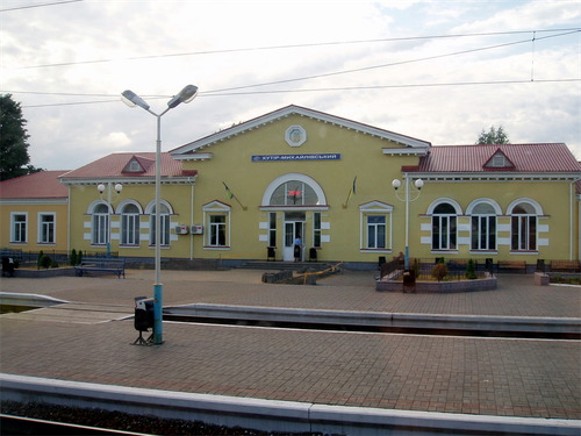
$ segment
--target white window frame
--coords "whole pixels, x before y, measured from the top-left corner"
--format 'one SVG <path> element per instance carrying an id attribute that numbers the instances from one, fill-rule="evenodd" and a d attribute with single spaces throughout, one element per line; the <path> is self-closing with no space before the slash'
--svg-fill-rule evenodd
<path id="1" fill-rule="evenodd" d="M 431 252 L 456 252 L 458 249 L 458 217 L 462 215 L 462 210 L 459 204 L 454 200 L 450 198 L 440 198 L 433 202 L 428 209 L 428 213 L 431 217 Z M 436 208 L 443 204 L 449 204 L 454 209 L 455 213 L 443 214 L 439 213 L 435 213 Z M 438 243 L 436 247 L 434 243 L 435 239 L 434 229 L 436 226 L 436 216 L 438 219 Z M 443 238 L 444 234 L 446 236 L 444 241 Z"/>
<path id="2" fill-rule="evenodd" d="M 360 206 L 360 251 L 365 252 L 383 252 L 388 253 L 392 251 L 393 237 L 393 206 L 384 202 L 376 201 L 371 201 Z M 369 232 L 369 217 L 378 216 L 383 217 L 385 221 L 382 226 L 385 228 L 385 247 L 377 247 L 377 231 L 375 237 L 374 246 L 370 247 Z M 381 226 L 373 225 L 371 226 L 376 230 Z"/>
<path id="3" fill-rule="evenodd" d="M 230 250 L 231 232 L 231 208 L 226 204 L 219 201 L 214 201 L 203 206 L 204 224 L 204 228 L 206 228 L 204 249 L 223 250 Z M 224 228 L 225 244 L 216 244 L 212 239 L 213 232 L 223 226 Z M 212 216 L 225 216 L 224 223 L 212 223 Z"/>
<path id="4" fill-rule="evenodd" d="M 537 253 L 539 248 L 539 219 L 543 214 L 543 210 L 539 203 L 534 200 L 527 198 L 521 198 L 512 202 L 507 208 L 507 215 L 511 217 L 510 227 L 511 231 L 510 244 L 510 249 L 511 253 Z M 526 205 L 534 211 L 531 213 L 515 214 L 514 209 L 521 205 Z M 534 232 L 533 239 L 534 247 L 531 248 L 531 225 L 534 225 Z M 516 236 L 514 231 L 515 223 L 517 228 Z M 515 246 L 515 237 L 516 239 L 516 249 Z"/>
<path id="5" fill-rule="evenodd" d="M 132 201 L 130 202 L 125 202 L 119 205 L 118 212 L 119 210 L 121 215 L 120 232 L 120 245 L 130 247 L 139 246 L 140 242 L 140 217 L 142 213 L 140 205 Z M 137 212 L 126 213 L 126 207 L 133 206 L 137 209 Z"/>
<path id="6" fill-rule="evenodd" d="M 498 245 L 498 223 L 497 216 L 502 214 L 501 208 L 499 206 L 495 201 L 485 198 L 481 198 L 471 202 L 467 209 L 466 213 L 470 216 L 470 229 L 471 233 L 470 242 L 470 249 L 474 252 L 496 252 Z M 493 209 L 493 213 L 475 213 L 475 210 L 481 205 L 486 205 Z M 486 236 L 486 243 L 484 247 L 482 244 L 482 239 L 483 229 Z M 493 223 L 494 229 L 494 234 L 490 235 L 490 231 L 491 223 Z M 474 220 L 477 219 L 477 230 L 475 235 L 474 228 Z M 490 246 L 490 237 L 492 236 L 493 240 L 493 246 Z M 473 243 L 476 236 L 477 246 L 475 248 Z"/>
<path id="7" fill-rule="evenodd" d="M 91 241 L 91 245 L 108 245 L 110 234 L 110 227 L 109 223 L 111 218 L 111 208 L 104 202 L 99 202 L 94 204 L 91 213 L 91 226 L 92 224 Z M 107 213 L 97 212 L 95 210 L 101 206 L 105 207 L 107 209 Z"/>
<path id="8" fill-rule="evenodd" d="M 28 239 L 28 212 L 11 212 L 10 217 L 11 224 L 10 229 L 11 229 L 10 236 L 11 243 L 27 243 Z M 24 217 L 23 221 L 17 220 L 18 217 Z"/>
<path id="9" fill-rule="evenodd" d="M 39 212 L 37 216 L 38 222 L 38 244 L 56 244 L 56 214 L 53 212 Z M 52 217 L 52 221 L 44 222 L 44 217 Z M 49 237 L 45 238 L 48 233 Z"/>

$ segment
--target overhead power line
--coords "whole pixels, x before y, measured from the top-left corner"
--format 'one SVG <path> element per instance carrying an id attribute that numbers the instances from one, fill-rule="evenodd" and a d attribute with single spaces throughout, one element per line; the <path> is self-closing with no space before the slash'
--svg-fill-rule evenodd
<path id="1" fill-rule="evenodd" d="M 200 92 L 198 97 L 221 97 L 241 95 L 277 94 L 288 93 L 327 92 L 389 89 L 402 88 L 446 87 L 461 86 L 493 86 L 523 84 L 573 83 L 577 82 L 581 84 L 581 78 L 568 78 L 562 79 L 520 80 L 477 81 L 471 82 L 447 82 L 416 84 L 382 85 L 367 85 L 336 87 L 313 88 L 301 89 L 286 89 L 254 91 L 247 91 L 216 93 Z M 109 98 L 106 100 L 82 101 L 72 102 L 21 106 L 24 108 L 36 108 L 70 106 L 118 102 L 120 98 Z M 61 95 L 57 93 L 24 92 L 0 91 L 3 93 L 20 94 L 51 95 Z M 173 96 L 143 96 L 149 100 L 167 99 Z M 100 95 L 104 97 L 117 97 L 113 95 Z M 84 94 L 78 94 L 78 96 L 87 96 Z M 63 94 L 62 95 L 72 96 L 72 94 Z"/>
<path id="2" fill-rule="evenodd" d="M 18 10 L 34 8 L 50 6 L 60 5 L 68 3 L 71 3 L 83 1 L 84 0 L 63 0 L 63 1 L 48 3 L 42 4 L 38 4 L 22 6 L 10 8 L 0 9 L 0 12 L 6 12 Z"/>
<path id="3" fill-rule="evenodd" d="M 434 35 L 381 38 L 377 39 L 357 40 L 324 42 L 253 47 L 211 50 L 206 50 L 164 54 L 137 56 L 121 58 L 110 58 L 48 64 L 33 65 L 13 68 L 13 70 L 48 68 L 85 65 L 121 61 L 129 61 L 178 57 L 220 54 L 242 52 L 278 50 L 332 46 L 380 43 L 435 39 L 493 36 L 540 33 L 569 32 L 581 31 L 580 27 L 570 28 L 531 30 L 522 30 L 493 32 L 475 33 Z"/>

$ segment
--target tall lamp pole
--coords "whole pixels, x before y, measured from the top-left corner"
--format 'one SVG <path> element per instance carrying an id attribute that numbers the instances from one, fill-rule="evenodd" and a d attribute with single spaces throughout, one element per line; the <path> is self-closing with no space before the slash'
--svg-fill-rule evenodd
<path id="1" fill-rule="evenodd" d="M 422 187 L 424 186 L 424 181 L 420 178 L 416 179 L 413 184 L 415 188 L 415 192 L 411 194 L 410 178 L 409 173 L 404 173 L 405 193 L 402 199 L 397 192 L 403 183 L 398 179 L 394 179 L 392 182 L 392 186 L 396 192 L 397 198 L 401 201 L 405 201 L 405 240 L 404 263 L 404 268 L 406 271 L 410 269 L 409 248 L 409 212 L 410 202 L 418 199 L 420 195 Z"/>
<path id="2" fill-rule="evenodd" d="M 111 221 L 113 213 L 112 198 L 112 182 L 108 182 L 106 187 L 104 183 L 100 183 L 97 188 L 101 196 L 102 196 L 106 188 L 108 192 L 107 197 L 108 216 L 107 229 L 106 252 L 106 257 L 111 257 Z M 118 196 L 121 192 L 123 187 L 120 183 L 116 183 L 114 187 L 116 193 Z"/>
<path id="3" fill-rule="evenodd" d="M 169 111 L 182 103 L 188 103 L 196 97 L 198 89 L 195 85 L 187 85 L 178 94 L 168 101 L 166 109 L 159 114 L 152 111 L 149 104 L 134 92 L 127 90 L 122 93 L 122 100 L 131 107 L 139 106 L 157 118 L 157 132 L 155 165 L 156 169 L 155 178 L 155 281 L 153 286 L 154 300 L 153 308 L 154 314 L 153 339 L 154 344 L 159 345 L 163 343 L 163 327 L 162 323 L 163 317 L 162 313 L 163 305 L 163 285 L 161 282 L 161 241 L 160 208 L 161 164 L 161 117 Z"/>

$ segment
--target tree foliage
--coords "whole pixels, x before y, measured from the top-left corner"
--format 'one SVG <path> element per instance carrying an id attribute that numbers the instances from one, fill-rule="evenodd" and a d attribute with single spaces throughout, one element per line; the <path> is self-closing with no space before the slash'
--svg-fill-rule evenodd
<path id="1" fill-rule="evenodd" d="M 16 177 L 39 171 L 42 171 L 29 164 L 30 158 L 28 151 L 29 145 L 27 141 L 29 137 L 26 128 L 26 120 L 22 118 L 22 113 L 20 103 L 15 102 L 10 94 L 0 95 L 0 180 L 5 180 Z"/>
<path id="2" fill-rule="evenodd" d="M 476 144 L 510 144 L 508 136 L 501 125 L 497 128 L 491 126 L 487 133 L 483 128 L 477 140 Z"/>

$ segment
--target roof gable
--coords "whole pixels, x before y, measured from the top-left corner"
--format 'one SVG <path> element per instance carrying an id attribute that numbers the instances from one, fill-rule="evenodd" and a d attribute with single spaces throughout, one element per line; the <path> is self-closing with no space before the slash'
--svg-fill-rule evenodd
<path id="1" fill-rule="evenodd" d="M 133 155 L 122 170 L 121 172 L 125 174 L 133 174 L 146 173 L 151 166 L 155 164 L 155 161 L 156 160 L 140 156 Z"/>
<path id="2" fill-rule="evenodd" d="M 237 124 L 231 127 L 179 147 L 169 152 L 176 159 L 184 159 L 195 157 L 202 159 L 210 157 L 209 153 L 199 153 L 202 149 L 246 132 L 277 121 L 292 115 L 296 115 L 316 120 L 325 123 L 360 132 L 403 145 L 405 147 L 413 148 L 422 150 L 431 147 L 431 143 L 418 139 L 350 120 L 311 109 L 294 105 L 290 105 L 242 123 Z"/>
<path id="3" fill-rule="evenodd" d="M 499 147 L 494 154 L 488 159 L 483 166 L 484 169 L 497 170 L 495 171 L 502 170 L 512 170 L 516 167 L 513 163 Z"/>

